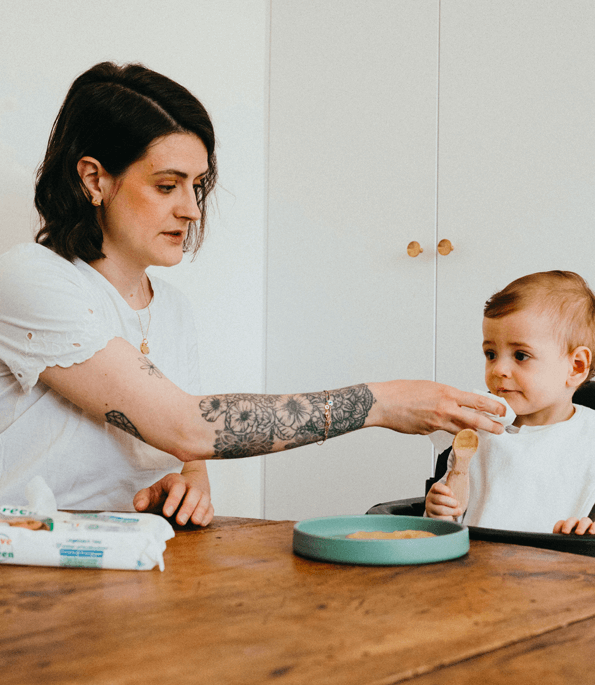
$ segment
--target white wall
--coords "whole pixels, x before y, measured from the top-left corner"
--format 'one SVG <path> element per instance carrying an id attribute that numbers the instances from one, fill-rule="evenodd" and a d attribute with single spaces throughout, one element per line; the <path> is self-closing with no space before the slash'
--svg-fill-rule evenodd
<path id="1" fill-rule="evenodd" d="M 206 244 L 196 260 L 158 273 L 180 287 L 193 300 L 202 353 L 201 362 L 204 392 L 263 392 L 264 306 L 265 162 L 268 0 L 182 0 L 166 5 L 156 0 L 103 0 L 101 4 L 66 0 L 11 0 L 3 2 L 0 26 L 0 253 L 17 243 L 32 239 L 37 219 L 32 203 L 33 174 L 45 151 L 50 128 L 70 84 L 77 75 L 101 60 L 137 61 L 182 83 L 198 96 L 212 116 L 219 144 L 220 187 L 217 196 L 218 210 L 211 222 Z M 260 458 L 208 464 L 217 514 L 223 515 L 261 516 L 262 510 L 262 467 Z"/>

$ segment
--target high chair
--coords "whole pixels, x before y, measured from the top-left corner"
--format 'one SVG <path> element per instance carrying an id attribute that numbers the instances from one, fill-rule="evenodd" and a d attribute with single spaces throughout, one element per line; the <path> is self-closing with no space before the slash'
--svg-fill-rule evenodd
<path id="1" fill-rule="evenodd" d="M 524 545 L 590 556 L 595 556 L 595 536 L 585 536 L 523 532 L 468 526 L 470 539 Z M 416 497 L 377 504 L 369 509 L 365 514 L 388 514 L 404 516 L 423 516 L 425 509 L 425 497 Z M 579 388 L 573 396 L 573 402 L 595 410 L 595 381 L 589 381 Z M 426 495 L 434 483 L 441 479 L 446 474 L 448 457 L 452 448 L 448 448 L 438 456 L 434 477 L 426 480 Z M 588 517 L 595 520 L 595 503 Z"/>

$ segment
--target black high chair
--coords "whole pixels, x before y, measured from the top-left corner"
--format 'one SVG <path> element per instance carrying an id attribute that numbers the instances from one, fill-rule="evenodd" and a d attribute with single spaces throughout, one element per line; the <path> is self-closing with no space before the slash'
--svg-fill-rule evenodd
<path id="1" fill-rule="evenodd" d="M 595 556 L 595 536 L 585 536 L 523 532 L 468 526 L 470 539 L 530 546 L 589 556 Z M 425 496 L 380 503 L 370 508 L 366 513 L 371 515 L 378 514 L 386 514 L 406 516 L 423 516 L 425 508 Z M 595 410 L 595 380 L 586 383 L 577 390 L 573 397 L 573 402 Z M 449 448 L 440 454 L 437 460 L 434 477 L 426 480 L 426 494 L 434 483 L 442 478 L 447 470 L 448 457 L 452 448 Z M 595 519 L 595 504 L 588 517 Z"/>

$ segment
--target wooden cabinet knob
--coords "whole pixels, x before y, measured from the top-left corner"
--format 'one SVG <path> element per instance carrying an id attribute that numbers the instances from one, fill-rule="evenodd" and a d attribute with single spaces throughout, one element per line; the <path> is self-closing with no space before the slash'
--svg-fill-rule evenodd
<path id="1" fill-rule="evenodd" d="M 437 247 L 439 254 L 445 256 L 455 249 L 454 248 L 451 242 L 447 239 L 444 239 L 439 242 Z"/>
<path id="2" fill-rule="evenodd" d="M 410 257 L 416 257 L 423 252 L 423 249 L 417 241 L 413 241 L 408 244 L 407 248 L 407 252 Z"/>

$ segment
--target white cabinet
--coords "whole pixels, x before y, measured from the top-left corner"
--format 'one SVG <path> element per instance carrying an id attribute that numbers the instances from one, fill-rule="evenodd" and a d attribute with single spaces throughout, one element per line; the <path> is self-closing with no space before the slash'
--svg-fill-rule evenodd
<path id="1" fill-rule="evenodd" d="M 435 239 L 436 113 L 438 13 L 436 2 L 374 2 L 373 13 L 368 2 L 337 2 L 307 3 L 273 2 L 271 32 L 268 276 L 267 313 L 267 392 L 313 391 L 402 377 L 431 378 L 434 364 L 434 259 L 431 247 Z M 380 429 L 370 429 L 265 459 L 265 515 L 273 519 L 361 512 L 380 501 L 419 491 L 431 470 L 432 453 L 429 441 Z M 411 240 L 418 240 L 426 250 L 416 258 L 408 257 L 406 247 Z"/>
<path id="2" fill-rule="evenodd" d="M 589 2 L 522 0 L 394 0 L 367 2 L 326 0 L 315 4 L 272 1 L 271 48 L 266 386 L 267 392 L 310 391 L 393 378 L 433 378 L 467 389 L 482 388 L 481 319 L 484 300 L 515 277 L 532 271 L 556 268 L 576 270 L 595 285 L 593 222 L 595 154 L 593 96 L 595 5 Z M 363 512 L 375 502 L 422 494 L 424 481 L 432 472 L 432 454 L 428 438 L 398 435 L 382 429 L 369 429 L 298 451 L 265 457 L 265 515 L 274 519 Z M 448 256 L 436 256 L 436 243 L 445 237 L 455 248 Z M 407 255 L 407 243 L 416 239 L 425 251 L 414 259 Z"/>
<path id="3" fill-rule="evenodd" d="M 483 359 L 481 349 L 481 318 L 484 301 L 516 277 L 537 271 L 560 269 L 576 271 L 595 286 L 595 3 L 585 0 L 575 2 L 528 0 L 445 0 L 441 1 L 438 237 L 450 239 L 456 249 L 447 257 L 438 259 L 437 325 L 437 380 L 469 389 L 483 386 Z"/>

